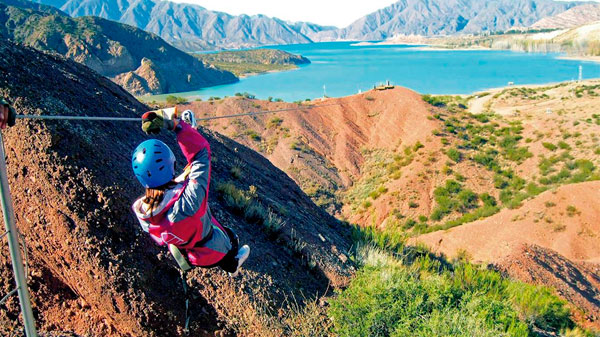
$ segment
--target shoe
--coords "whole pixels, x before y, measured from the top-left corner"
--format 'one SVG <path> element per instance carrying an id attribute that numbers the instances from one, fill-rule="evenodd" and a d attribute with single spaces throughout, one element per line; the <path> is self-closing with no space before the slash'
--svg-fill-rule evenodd
<path id="1" fill-rule="evenodd" d="M 231 277 L 235 277 L 238 275 L 240 268 L 242 265 L 247 259 L 250 253 L 250 248 L 248 245 L 244 245 L 239 249 L 237 254 L 235 258 L 238 259 L 238 263 L 236 271 L 233 273 L 229 273 L 230 278 Z"/>

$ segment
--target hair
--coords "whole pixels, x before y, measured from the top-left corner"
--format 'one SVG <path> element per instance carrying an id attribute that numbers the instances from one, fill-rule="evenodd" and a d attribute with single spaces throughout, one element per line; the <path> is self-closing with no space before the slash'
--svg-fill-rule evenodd
<path id="1" fill-rule="evenodd" d="M 148 208 L 151 214 L 154 210 L 163 201 L 166 189 L 167 190 L 178 184 L 174 180 L 170 180 L 172 181 L 158 187 L 152 188 L 146 188 L 145 195 L 143 202 L 149 206 Z"/>

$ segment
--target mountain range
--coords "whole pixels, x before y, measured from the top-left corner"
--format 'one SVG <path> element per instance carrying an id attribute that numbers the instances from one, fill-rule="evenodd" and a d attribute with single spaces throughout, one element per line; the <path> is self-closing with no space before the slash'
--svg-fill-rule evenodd
<path id="1" fill-rule="evenodd" d="M 338 38 L 348 40 L 381 40 L 398 35 L 421 35 L 425 36 L 442 35 L 450 35 L 460 33 L 476 33 L 494 31 L 504 31 L 514 27 L 528 27 L 542 18 L 555 15 L 574 7 L 578 3 L 568 2 L 559 2 L 551 0 L 494 0 L 490 1 L 478 0 L 400 0 L 392 5 L 377 11 L 358 20 L 349 26 L 338 31 Z"/>
<path id="2" fill-rule="evenodd" d="M 0 36 L 44 51 L 55 52 L 85 65 L 116 82 L 135 95 L 156 94 L 196 90 L 203 87 L 236 82 L 237 78 L 230 72 L 220 70 L 205 64 L 196 58 L 173 47 L 157 36 L 135 27 L 97 17 L 90 16 L 73 18 L 51 7 L 44 6 L 21 0 L 0 0 Z"/>
<path id="3" fill-rule="evenodd" d="M 508 30 L 513 27 L 527 27 L 546 17 L 557 15 L 581 3 L 546 0 L 402 0 L 359 19 L 347 27 L 341 29 L 304 22 L 293 23 L 263 15 L 248 16 L 244 15 L 236 16 L 209 10 L 197 5 L 176 3 L 158 0 L 34 0 L 40 3 L 54 6 L 73 16 L 97 16 L 135 26 L 158 35 L 178 48 L 189 51 L 222 49 L 245 48 L 266 45 L 290 44 L 342 40 L 381 40 L 395 36 L 416 34 L 426 36 Z"/>
<path id="4" fill-rule="evenodd" d="M 313 41 L 307 36 L 325 30 L 332 30 L 336 27 L 323 27 L 313 24 L 291 24 L 279 19 L 260 15 L 251 16 L 245 15 L 236 16 L 209 10 L 197 5 L 173 3 L 169 1 L 151 0 L 35 0 L 38 2 L 57 7 L 73 16 L 97 16 L 135 26 L 158 35 L 180 49 L 189 50 L 227 49 L 253 47 L 258 45 L 281 44 L 308 43 Z"/>

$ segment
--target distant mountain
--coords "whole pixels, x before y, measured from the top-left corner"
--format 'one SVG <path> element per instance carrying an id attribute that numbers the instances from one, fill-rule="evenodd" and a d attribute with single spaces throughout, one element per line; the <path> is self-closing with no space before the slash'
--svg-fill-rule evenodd
<path id="1" fill-rule="evenodd" d="M 548 29 L 555 28 L 559 29 L 566 28 L 572 28 L 592 23 L 600 20 L 600 4 L 587 4 L 583 5 L 577 6 L 559 14 L 551 17 L 544 18 L 533 24 L 531 27 L 538 29 Z"/>
<path id="2" fill-rule="evenodd" d="M 315 39 L 319 37 L 328 36 L 337 36 L 338 28 L 333 26 L 322 26 L 315 24 L 307 22 L 296 22 L 291 24 L 294 29 L 295 30 L 308 37 L 311 39 Z"/>
<path id="3" fill-rule="evenodd" d="M 545 17 L 556 15 L 576 6 L 576 3 L 547 0 L 401 0 L 388 7 L 377 11 L 362 18 L 345 28 L 340 30 L 335 37 L 326 32 L 312 36 L 316 40 L 328 40 L 337 38 L 351 40 L 383 40 L 400 34 L 409 35 L 413 34 L 426 36 L 441 35 L 449 35 L 459 33 L 476 33 L 488 31 L 503 31 L 513 27 L 527 27 Z"/>
<path id="4" fill-rule="evenodd" d="M 323 27 L 313 24 L 291 24 L 279 19 L 260 15 L 251 16 L 245 15 L 236 16 L 209 10 L 197 5 L 173 3 L 169 1 L 151 0 L 34 0 L 34 1 L 57 7 L 75 17 L 88 15 L 97 16 L 135 26 L 158 35 L 175 46 L 188 51 L 245 48 L 263 45 L 291 44 L 296 43 L 308 43 L 312 42 L 308 35 L 324 30 L 331 30 L 335 27 Z"/>
<path id="5" fill-rule="evenodd" d="M 211 11 L 196 5 L 157 0 L 32 0 L 41 3 L 54 6 L 74 16 L 94 15 L 132 25 L 158 35 L 175 46 L 188 51 L 247 48 L 256 46 L 343 40 L 383 40 L 398 35 L 420 35 L 427 36 L 494 31 L 504 31 L 514 27 L 528 27 L 541 19 L 562 13 L 580 3 L 548 0 L 402 0 L 359 19 L 346 28 L 340 29 L 303 22 L 292 23 L 262 15 L 250 16 L 245 15 L 235 16 L 220 12 Z"/>
<path id="6" fill-rule="evenodd" d="M 48 12 L 5 5 L 7 3 L 18 4 L 17 1 L 0 0 L 0 36 L 41 50 L 55 52 L 81 63 L 110 78 L 135 95 L 164 93 L 196 90 L 204 87 L 235 82 L 237 79 L 232 73 L 207 66 L 196 58 L 173 47 L 157 36 L 137 28 L 96 17 L 72 18 L 59 12 Z"/>

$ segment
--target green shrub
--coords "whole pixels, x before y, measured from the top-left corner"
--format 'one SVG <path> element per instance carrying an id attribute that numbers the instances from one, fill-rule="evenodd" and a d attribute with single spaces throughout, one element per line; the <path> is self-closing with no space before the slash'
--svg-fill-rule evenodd
<path id="1" fill-rule="evenodd" d="M 450 148 L 446 153 L 449 158 L 455 162 L 459 162 L 462 160 L 462 156 L 461 152 L 454 148 Z"/>
<path id="2" fill-rule="evenodd" d="M 422 148 L 424 148 L 424 146 L 421 142 L 417 141 L 413 147 L 413 151 L 416 152 L 417 152 Z"/>
<path id="3" fill-rule="evenodd" d="M 572 205 L 570 205 L 566 208 L 567 212 L 567 215 L 570 217 L 572 217 L 576 215 L 580 214 L 580 210 L 579 212 L 576 207 Z"/>
<path id="4" fill-rule="evenodd" d="M 475 208 L 478 204 L 479 196 L 475 193 L 470 190 L 462 190 L 457 195 L 458 199 L 461 203 L 461 209 L 463 212 L 469 209 Z"/>
<path id="5" fill-rule="evenodd" d="M 261 139 L 260 135 L 256 132 L 256 131 L 248 129 L 250 130 L 246 130 L 245 133 L 249 138 L 255 141 L 260 141 Z"/>
<path id="6" fill-rule="evenodd" d="M 559 141 L 558 146 L 561 149 L 565 150 L 569 150 L 572 148 L 568 145 L 569 144 L 563 141 Z"/>
<path id="7" fill-rule="evenodd" d="M 271 129 L 278 128 L 280 127 L 283 122 L 283 118 L 282 120 L 281 118 L 276 116 L 270 119 L 267 125 L 267 127 Z"/>
<path id="8" fill-rule="evenodd" d="M 487 193 L 484 193 L 479 196 L 485 206 L 490 206 L 492 207 L 497 205 L 497 202 L 495 198 Z"/>
<path id="9" fill-rule="evenodd" d="M 370 197 L 375 200 L 379 198 L 382 195 L 388 192 L 388 189 L 384 186 L 380 186 L 379 188 L 374 191 L 373 190 L 370 194 L 369 192 L 369 197 Z"/>
<path id="10" fill-rule="evenodd" d="M 543 142 L 542 145 L 547 149 L 551 151 L 555 151 L 557 148 L 557 146 L 551 143 L 545 142 Z"/>
<path id="11" fill-rule="evenodd" d="M 230 170 L 230 172 L 233 178 L 237 179 L 241 179 L 242 175 L 242 168 L 239 166 L 232 166 Z"/>

